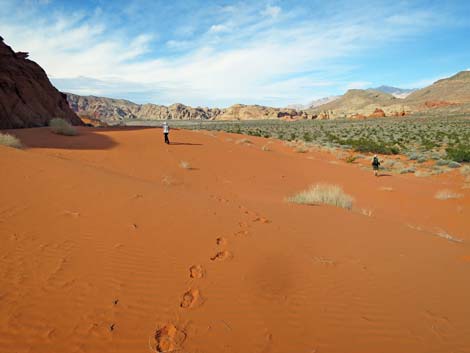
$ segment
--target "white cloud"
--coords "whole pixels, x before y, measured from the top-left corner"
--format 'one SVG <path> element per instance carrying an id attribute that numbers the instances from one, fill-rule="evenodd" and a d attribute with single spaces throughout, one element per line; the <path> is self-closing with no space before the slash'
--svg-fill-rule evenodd
<path id="1" fill-rule="evenodd" d="M 267 5 L 265 9 L 261 12 L 262 14 L 262 15 L 275 18 L 280 14 L 282 10 L 279 6 L 275 6 Z"/>
<path id="2" fill-rule="evenodd" d="M 85 94 L 89 84 L 89 92 L 106 95 L 117 94 L 126 89 L 131 93 L 144 93 L 149 101 L 166 104 L 176 102 L 197 105 L 204 103 L 215 105 L 226 105 L 238 102 L 282 105 L 295 101 L 307 101 L 320 92 L 330 95 L 328 88 L 336 84 L 344 87 L 343 80 L 322 79 L 322 75 L 336 61 L 375 45 L 387 45 L 387 40 L 394 40 L 417 30 L 411 25 L 415 13 L 411 12 L 377 26 L 375 14 L 364 14 L 325 19 L 288 21 L 273 26 L 273 17 L 281 18 L 281 8 L 267 5 L 261 18 L 258 9 L 250 11 L 231 6 L 220 10 L 228 16 L 210 27 L 209 31 L 192 40 L 166 39 L 161 47 L 183 53 L 178 55 L 164 56 L 151 52 L 151 44 L 159 38 L 155 34 L 143 33 L 131 37 L 122 35 L 122 31 L 116 31 L 112 24 L 88 18 L 82 14 L 52 17 L 44 20 L 7 22 L 3 20 L 0 11 L 0 31 L 8 44 L 18 51 L 29 51 L 31 58 L 39 63 L 61 88 Z M 348 87 L 365 88 L 370 82 L 353 82 Z M 72 85 L 78 76 L 85 76 L 80 85 Z M 186 26 L 195 34 L 195 24 L 191 23 Z M 405 26 L 395 26 L 398 22 L 411 24 Z M 216 38 L 223 32 L 223 41 Z"/>
<path id="3" fill-rule="evenodd" d="M 219 24 L 215 25 L 212 25 L 209 30 L 210 33 L 214 33 L 229 32 L 229 30 L 230 30 L 228 26 L 223 24 Z"/>

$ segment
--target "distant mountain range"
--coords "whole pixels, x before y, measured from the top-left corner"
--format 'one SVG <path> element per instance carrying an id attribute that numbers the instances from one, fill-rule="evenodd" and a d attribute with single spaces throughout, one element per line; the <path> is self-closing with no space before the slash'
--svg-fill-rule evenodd
<path id="1" fill-rule="evenodd" d="M 332 96 L 313 101 L 306 105 L 292 105 L 285 108 L 275 108 L 256 105 L 247 105 L 237 104 L 228 108 L 218 108 L 192 107 L 181 104 L 175 104 L 168 106 L 149 104 L 140 105 L 126 100 L 91 96 L 83 96 L 67 93 L 67 99 L 72 110 L 82 117 L 108 122 L 115 122 L 128 119 L 149 120 L 175 119 L 232 120 L 277 119 L 308 119 L 317 118 L 322 119 L 375 117 L 390 116 L 401 116 L 429 110 L 444 109 L 454 112 L 470 112 L 470 71 L 463 71 L 449 78 L 440 80 L 429 86 L 422 89 L 404 89 L 388 86 L 383 86 L 367 89 L 351 89 L 341 96 Z"/>
<path id="2" fill-rule="evenodd" d="M 311 108 L 314 108 L 333 101 L 341 97 L 340 95 L 336 96 L 331 96 L 322 98 L 315 100 L 312 101 L 305 105 L 297 104 L 288 105 L 287 107 L 290 108 L 299 110 L 303 110 Z"/>
<path id="3" fill-rule="evenodd" d="M 227 108 L 223 108 L 191 107 L 178 103 L 168 106 L 152 104 L 137 104 L 127 100 L 92 96 L 81 96 L 70 93 L 67 93 L 67 99 L 72 110 L 81 117 L 93 121 L 97 120 L 109 123 L 113 123 L 118 121 L 134 119 L 139 120 L 164 120 L 168 119 L 177 120 L 190 120 L 194 119 L 211 120 L 243 120 L 266 119 L 277 119 L 281 118 L 290 119 L 299 119 L 312 118 L 308 112 L 287 108 L 275 108 L 256 105 L 247 105 L 237 104 Z"/>
<path id="4" fill-rule="evenodd" d="M 397 98 L 406 98 L 408 95 L 417 90 L 418 89 L 405 89 L 389 86 L 382 85 L 382 86 L 366 89 L 368 90 L 377 91 L 389 94 Z M 333 96 L 330 96 L 314 100 L 305 105 L 299 104 L 291 104 L 286 107 L 299 110 L 303 110 L 312 109 L 317 107 L 334 101 L 342 97 L 341 95 L 337 95 Z"/>
<path id="5" fill-rule="evenodd" d="M 381 92 L 390 94 L 397 98 L 405 98 L 413 92 L 417 90 L 418 89 L 404 89 L 391 86 L 387 86 L 383 85 L 378 87 L 369 89 L 372 90 L 379 91 Z"/>
<path id="6" fill-rule="evenodd" d="M 470 71 L 463 71 L 451 77 L 440 80 L 427 87 L 409 92 L 405 98 L 399 98 L 389 93 L 383 91 L 381 86 L 380 90 L 374 89 L 360 90 L 356 89 L 347 91 L 343 96 L 331 102 L 307 109 L 306 111 L 313 115 L 323 119 L 366 117 L 373 116 L 399 116 L 428 111 L 432 111 L 436 109 L 444 109 L 446 113 L 465 113 L 470 112 Z"/>

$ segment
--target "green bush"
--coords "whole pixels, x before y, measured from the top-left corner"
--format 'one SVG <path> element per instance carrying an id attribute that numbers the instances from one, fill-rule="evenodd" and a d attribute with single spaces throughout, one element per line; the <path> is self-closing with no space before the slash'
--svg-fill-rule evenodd
<path id="1" fill-rule="evenodd" d="M 394 154 L 398 154 L 400 150 L 394 146 L 390 146 L 385 143 L 376 142 L 372 140 L 362 138 L 357 140 L 350 139 L 343 141 L 343 144 L 350 145 L 355 151 L 364 153 L 367 152 L 389 155 Z"/>
<path id="2" fill-rule="evenodd" d="M 446 150 L 448 160 L 449 159 L 459 163 L 464 162 L 470 162 L 470 145 L 456 145 L 458 146 L 448 147 Z"/>
<path id="3" fill-rule="evenodd" d="M 54 118 L 50 120 L 49 125 L 54 133 L 62 135 L 70 136 L 74 136 L 77 135 L 77 130 L 68 122 L 63 119 L 59 118 Z"/>

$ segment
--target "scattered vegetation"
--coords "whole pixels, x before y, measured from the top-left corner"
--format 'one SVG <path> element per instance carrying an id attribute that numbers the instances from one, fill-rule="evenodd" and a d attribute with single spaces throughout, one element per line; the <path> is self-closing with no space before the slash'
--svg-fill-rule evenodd
<path id="1" fill-rule="evenodd" d="M 13 136 L 14 135 L 0 133 L 0 145 L 4 145 L 5 146 L 14 148 L 18 148 L 18 149 L 23 147 L 21 142 L 17 137 Z"/>
<path id="2" fill-rule="evenodd" d="M 67 136 L 73 136 L 77 135 L 77 131 L 75 127 L 73 127 L 70 123 L 63 119 L 59 118 L 54 118 L 50 120 L 49 125 L 54 133 Z"/>
<path id="3" fill-rule="evenodd" d="M 305 148 L 316 147 L 332 151 L 336 149 L 353 150 L 362 153 L 373 153 L 389 155 L 400 154 L 408 155 L 409 160 L 419 163 L 434 160 L 437 165 L 458 167 L 457 163 L 470 162 L 470 119 L 464 116 L 441 117 L 437 116 L 417 116 L 404 118 L 391 118 L 359 120 L 338 119 L 334 120 L 302 120 L 291 122 L 275 120 L 225 121 L 185 122 L 178 122 L 184 128 L 193 129 L 220 130 L 233 133 L 280 139 L 297 145 L 301 142 L 305 144 Z"/>
<path id="4" fill-rule="evenodd" d="M 310 186 L 310 188 L 295 195 L 287 199 L 290 202 L 300 204 L 306 204 L 310 205 L 325 204 L 347 209 L 350 210 L 352 209 L 353 201 L 353 197 L 345 193 L 341 187 L 337 185 L 325 184 L 318 184 Z"/>

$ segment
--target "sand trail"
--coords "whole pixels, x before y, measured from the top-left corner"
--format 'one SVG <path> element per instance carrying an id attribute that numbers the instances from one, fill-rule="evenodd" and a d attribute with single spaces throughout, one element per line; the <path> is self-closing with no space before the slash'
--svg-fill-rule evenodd
<path id="1" fill-rule="evenodd" d="M 266 142 L 254 138 L 251 146 L 226 141 L 226 134 L 219 133 L 212 137 L 199 132 L 172 131 L 175 142 L 190 141 L 199 145 L 163 145 L 157 129 L 81 129 L 79 136 L 65 140 L 42 128 L 14 131 L 30 149 L 20 151 L 0 147 L 2 174 L 0 221 L 0 352 L 143 352 L 176 349 L 185 352 L 400 352 L 469 352 L 470 342 L 470 298 L 469 225 L 464 212 L 470 209 L 470 192 L 462 189 L 463 199 L 440 201 L 433 197 L 439 189 L 460 186 L 459 174 L 428 179 L 401 176 L 375 179 L 368 173 L 346 163 L 328 164 L 331 156 L 318 153 L 313 160 L 292 152 L 280 143 L 273 143 L 269 154 L 256 147 Z M 375 210 L 370 216 L 325 206 L 302 206 L 285 203 L 284 198 L 316 182 L 338 183 L 356 199 L 357 206 Z M 440 227 L 464 242 L 455 243 L 433 234 Z M 101 149 L 93 144 L 101 135 L 113 141 L 112 148 Z M 194 168 L 190 170 L 179 168 L 180 160 L 187 160 Z M 380 187 L 392 187 L 392 192 L 380 192 Z"/>

